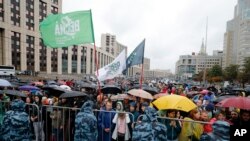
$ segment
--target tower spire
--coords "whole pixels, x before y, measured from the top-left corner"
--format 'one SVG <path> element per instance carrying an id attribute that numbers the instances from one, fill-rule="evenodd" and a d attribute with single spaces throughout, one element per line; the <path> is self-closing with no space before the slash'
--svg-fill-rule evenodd
<path id="1" fill-rule="evenodd" d="M 201 48 L 199 54 L 201 55 L 205 55 L 206 54 L 205 51 L 204 38 L 202 38 L 202 43 Z"/>

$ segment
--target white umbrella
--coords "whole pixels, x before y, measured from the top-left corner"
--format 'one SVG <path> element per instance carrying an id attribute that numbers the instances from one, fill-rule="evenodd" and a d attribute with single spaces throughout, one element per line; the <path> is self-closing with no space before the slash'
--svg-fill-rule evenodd
<path id="1" fill-rule="evenodd" d="M 11 86 L 11 83 L 8 81 L 4 79 L 0 79 L 0 86 L 6 87 Z"/>
<path id="2" fill-rule="evenodd" d="M 61 88 L 67 90 L 71 91 L 71 88 L 69 86 L 65 85 L 60 85 Z"/>
<path id="3" fill-rule="evenodd" d="M 129 91 L 128 90 L 128 94 L 138 97 L 145 98 L 143 99 L 148 99 L 152 100 L 153 98 L 153 96 L 149 93 L 141 89 L 133 89 Z"/>

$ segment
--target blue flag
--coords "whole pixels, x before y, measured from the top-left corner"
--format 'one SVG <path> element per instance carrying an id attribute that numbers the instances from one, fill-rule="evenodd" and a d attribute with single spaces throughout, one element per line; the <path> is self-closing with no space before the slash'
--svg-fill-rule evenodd
<path id="1" fill-rule="evenodd" d="M 126 67 L 127 69 L 135 65 L 142 64 L 143 64 L 144 56 L 145 38 L 134 50 L 129 56 L 126 61 Z"/>

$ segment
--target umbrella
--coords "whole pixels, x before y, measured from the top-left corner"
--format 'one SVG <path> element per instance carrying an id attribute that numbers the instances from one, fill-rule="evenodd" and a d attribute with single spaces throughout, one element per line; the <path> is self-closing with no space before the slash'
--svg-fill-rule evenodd
<path id="1" fill-rule="evenodd" d="M 104 94 L 115 94 L 122 93 L 122 90 L 116 86 L 114 85 L 108 85 L 104 86 L 101 90 L 101 92 Z"/>
<path id="2" fill-rule="evenodd" d="M 23 97 L 27 97 L 25 94 L 19 91 L 15 90 L 2 90 L 1 92 L 0 90 L 0 94 L 4 94 L 9 95 Z"/>
<path id="3" fill-rule="evenodd" d="M 61 97 L 58 98 L 68 98 L 77 97 L 86 96 L 88 95 L 82 92 L 74 91 L 68 91 L 66 92 L 59 96 Z"/>
<path id="4" fill-rule="evenodd" d="M 206 90 L 203 90 L 201 91 L 200 92 L 200 93 L 205 95 L 206 94 L 210 91 Z"/>
<path id="5" fill-rule="evenodd" d="M 118 100 L 122 100 L 126 99 L 131 100 L 132 99 L 129 95 L 125 94 L 119 94 L 117 95 L 113 95 L 111 96 L 111 100 L 115 100 L 114 101 Z"/>
<path id="6" fill-rule="evenodd" d="M 141 88 L 145 91 L 146 91 L 151 94 L 154 95 L 159 93 L 157 89 L 152 87 L 145 87 Z"/>
<path id="7" fill-rule="evenodd" d="M 63 93 L 67 91 L 67 90 L 64 89 L 56 85 L 47 85 L 49 86 L 44 86 L 42 89 L 46 91 L 48 91 L 48 95 L 50 95 L 57 96 L 57 97 L 61 95 Z"/>
<path id="8" fill-rule="evenodd" d="M 157 94 L 153 96 L 155 100 L 156 99 L 157 99 L 163 96 L 166 96 L 170 94 L 164 93 L 160 93 L 158 94 Z"/>
<path id="9" fill-rule="evenodd" d="M 58 87 L 62 87 L 61 88 L 66 90 L 71 91 L 71 88 L 69 86 L 65 85 L 61 85 Z"/>
<path id="10" fill-rule="evenodd" d="M 234 95 L 222 95 L 224 96 L 220 96 L 215 99 L 214 102 L 215 103 L 221 102 L 223 100 L 227 98 L 238 97 Z"/>
<path id="11" fill-rule="evenodd" d="M 227 98 L 216 104 L 216 106 L 221 107 L 232 107 L 241 109 L 250 110 L 250 98 L 244 97 L 230 97 L 232 98 Z"/>
<path id="12" fill-rule="evenodd" d="M 27 85 L 23 86 L 20 86 L 19 89 L 20 90 L 28 91 L 33 90 L 40 90 L 38 87 Z"/>
<path id="13" fill-rule="evenodd" d="M 133 90 L 129 90 L 128 93 L 129 94 L 134 96 L 139 97 L 146 99 L 148 99 L 152 100 L 153 98 L 153 96 L 149 93 L 141 89 L 131 89 Z"/>
<path id="14" fill-rule="evenodd" d="M 4 79 L 0 79 L 0 86 L 7 87 L 11 86 L 11 83 L 8 81 Z"/>
<path id="15" fill-rule="evenodd" d="M 192 110 L 197 107 L 191 100 L 186 97 L 177 95 L 167 95 L 169 96 L 165 96 L 158 99 L 153 102 L 153 105 L 160 110 L 164 110 L 171 109 L 180 110 L 186 112 L 188 112 Z"/>

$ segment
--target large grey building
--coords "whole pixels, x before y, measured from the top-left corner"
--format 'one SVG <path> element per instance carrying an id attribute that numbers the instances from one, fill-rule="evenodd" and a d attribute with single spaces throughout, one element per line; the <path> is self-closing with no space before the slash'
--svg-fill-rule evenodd
<path id="1" fill-rule="evenodd" d="M 94 46 L 91 44 L 78 45 L 62 48 L 48 48 L 44 45 L 40 35 L 39 28 L 39 23 L 44 19 L 50 14 L 56 14 L 62 12 L 62 0 L 0 0 L 0 65 L 11 65 L 15 66 L 16 70 L 30 70 L 34 72 L 39 72 L 43 74 L 93 74 L 96 70 L 95 63 L 94 50 Z M 104 50 L 99 47 L 98 46 L 96 51 L 99 67 L 100 68 L 110 63 L 114 59 L 117 54 L 112 54 Z M 115 43 L 120 47 L 116 48 L 115 52 L 120 52 L 122 44 Z"/>
<path id="2" fill-rule="evenodd" d="M 242 65 L 244 62 L 244 58 L 250 56 L 250 5 L 250 0 L 238 0 L 238 2 L 234 10 L 234 18 L 231 20 L 227 22 L 227 26 L 226 31 L 224 35 L 223 54 L 223 60 L 222 67 L 224 68 L 230 65 L 231 64 L 235 64 Z"/>
<path id="3" fill-rule="evenodd" d="M 205 68 L 208 69 L 212 68 L 215 65 L 220 65 L 221 67 L 222 61 L 222 51 L 218 51 L 218 50 L 213 51 L 213 55 L 209 55 L 205 53 L 205 48 L 204 43 L 202 43 L 200 52 L 196 54 L 194 53 L 191 54 L 193 55 L 182 55 L 180 56 L 178 61 L 176 62 L 175 71 L 176 76 L 180 79 L 186 79 L 193 78 L 191 77 L 195 74 L 197 74 L 205 69 Z"/>

